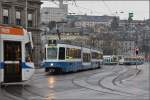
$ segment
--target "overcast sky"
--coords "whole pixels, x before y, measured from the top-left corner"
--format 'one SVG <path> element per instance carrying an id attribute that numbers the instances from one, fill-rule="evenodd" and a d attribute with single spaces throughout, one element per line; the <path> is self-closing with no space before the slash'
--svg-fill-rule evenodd
<path id="1" fill-rule="evenodd" d="M 69 13 L 81 14 L 84 15 L 82 14 L 93 15 L 111 15 L 120 16 L 121 19 L 128 19 L 128 13 L 133 11 L 134 15 L 133 19 L 137 20 L 141 20 L 148 19 L 149 17 L 149 2 L 147 1 L 94 1 L 90 0 L 92 1 L 85 1 L 69 2 L 64 2 L 68 4 L 69 8 Z M 49 6 L 53 7 L 57 7 L 58 2 L 48 3 L 49 2 L 44 2 L 42 6 L 43 7 L 49 7 Z"/>

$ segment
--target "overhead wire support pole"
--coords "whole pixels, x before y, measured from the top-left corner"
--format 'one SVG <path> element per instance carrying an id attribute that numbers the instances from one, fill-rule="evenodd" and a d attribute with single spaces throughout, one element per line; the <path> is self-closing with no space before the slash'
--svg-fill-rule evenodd
<path id="1" fill-rule="evenodd" d="M 28 6 L 27 8 L 28 4 L 28 0 L 25 0 L 25 28 L 27 31 L 28 25 Z"/>

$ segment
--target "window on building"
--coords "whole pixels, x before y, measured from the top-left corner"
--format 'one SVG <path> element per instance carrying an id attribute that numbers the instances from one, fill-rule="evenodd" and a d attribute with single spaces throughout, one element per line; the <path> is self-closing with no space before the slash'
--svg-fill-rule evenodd
<path id="1" fill-rule="evenodd" d="M 48 14 L 48 12 L 43 12 L 46 14 Z"/>
<path id="2" fill-rule="evenodd" d="M 32 27 L 33 25 L 33 15 L 34 14 L 30 13 L 28 15 L 28 27 Z"/>
<path id="3" fill-rule="evenodd" d="M 21 11 L 16 11 L 16 25 L 21 25 Z"/>
<path id="4" fill-rule="evenodd" d="M 7 9 L 3 9 L 3 24 L 9 24 L 9 10 Z"/>

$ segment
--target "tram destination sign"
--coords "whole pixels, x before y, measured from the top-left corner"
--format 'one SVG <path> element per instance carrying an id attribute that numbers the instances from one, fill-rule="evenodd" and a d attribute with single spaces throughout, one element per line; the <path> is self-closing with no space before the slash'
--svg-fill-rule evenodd
<path id="1" fill-rule="evenodd" d="M 6 26 L 0 26 L 0 34 L 14 35 L 24 35 L 24 33 L 23 28 L 10 27 Z"/>

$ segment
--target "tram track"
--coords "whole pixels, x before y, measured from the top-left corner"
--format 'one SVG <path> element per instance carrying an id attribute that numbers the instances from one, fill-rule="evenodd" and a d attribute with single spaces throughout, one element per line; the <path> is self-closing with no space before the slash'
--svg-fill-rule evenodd
<path id="1" fill-rule="evenodd" d="M 5 100 L 5 99 L 8 100 L 20 100 L 13 97 L 10 95 L 8 95 L 8 92 L 7 94 L 5 90 L 1 90 L 2 95 L 6 98 L 2 99 Z"/>
<path id="2" fill-rule="evenodd" d="M 128 66 L 127 69 L 128 67 L 128 70 L 122 73 L 120 73 L 116 78 L 115 76 L 117 75 L 112 76 L 114 75 L 109 75 L 104 78 L 100 80 L 99 79 L 99 84 L 101 87 L 111 91 L 114 91 L 127 94 L 133 96 L 142 95 L 140 94 L 134 93 L 132 89 L 128 89 L 128 88 L 123 89 L 122 87 L 119 87 L 113 84 L 117 81 L 115 80 L 119 78 L 118 77 L 124 76 L 122 75 L 129 72 L 127 71 L 131 71 L 131 68 L 130 70 Z M 120 79 L 120 81 L 121 81 L 134 75 L 135 74 L 137 74 L 135 73 L 133 74 L 132 74 L 126 77 Z M 108 78 L 107 80 L 108 77 L 110 82 L 108 82 Z M 133 68 L 132 71 L 134 72 Z M 102 81 L 106 80 L 105 81 L 105 82 Z M 106 84 L 107 81 L 107 86 Z M 108 84 L 109 83 L 111 84 Z"/>
<path id="3" fill-rule="evenodd" d="M 116 92 L 120 93 L 127 94 L 126 96 L 130 96 L 134 95 L 134 94 L 126 92 L 119 90 L 108 87 L 105 86 L 100 82 L 104 80 L 102 79 L 100 81 L 99 79 L 99 83 L 98 81 L 100 87 L 104 89 L 111 91 L 109 92 L 113 91 L 111 92 Z M 108 75 L 102 78 L 105 78 L 104 79 L 108 77 L 112 77 L 116 75 L 115 74 L 111 74 L 109 75 Z M 112 83 L 113 83 L 113 82 L 112 81 Z"/>
<path id="4" fill-rule="evenodd" d="M 83 84 L 79 84 L 75 81 L 82 78 L 81 77 L 76 77 L 76 78 L 72 79 L 72 82 L 74 85 L 82 87 L 82 88 L 85 88 L 90 90 L 97 91 L 97 92 L 104 93 L 104 94 L 113 94 L 113 95 L 115 94 L 115 95 L 121 95 L 122 96 L 122 94 L 118 94 L 118 93 L 106 92 L 107 91 L 99 90 L 100 89 L 92 88 L 90 86 L 85 86 Z M 89 84 L 86 80 L 92 76 L 94 75 L 97 75 L 97 73 L 94 73 L 91 75 L 86 76 L 86 79 L 84 80 L 82 79 L 82 81 L 84 81 L 85 83 Z M 108 74 L 108 73 L 106 73 L 107 71 L 104 71 L 101 73 L 100 74 L 104 73 L 104 74 Z M 115 69 L 115 67 L 112 68 L 113 71 Z M 109 75 L 110 75 L 110 74 Z M 91 85 L 91 84 L 90 84 Z"/>
<path id="5" fill-rule="evenodd" d="M 31 95 L 33 97 L 35 97 L 41 98 L 41 100 L 46 100 L 46 97 L 42 96 L 42 95 L 37 93 L 30 90 L 26 87 L 25 86 L 21 86 L 21 84 L 18 88 L 18 84 L 16 88 L 16 86 L 13 86 L 9 87 L 11 86 L 7 86 L 3 88 L 3 92 L 6 96 L 12 100 L 33 100 L 35 99 L 30 99 Z"/>
<path id="6" fill-rule="evenodd" d="M 89 89 L 87 90 L 92 90 L 97 92 L 107 94 L 105 93 L 110 94 L 115 94 L 116 95 L 115 93 L 106 92 L 92 88 L 88 87 L 89 86 L 84 86 L 75 82 L 76 79 L 72 79 L 72 84 L 73 84 L 82 88 Z M 117 94 L 117 96 L 118 95 L 120 94 Z"/>
<path id="7" fill-rule="evenodd" d="M 19 95 L 21 94 L 19 94 L 20 90 L 19 92 L 15 89 L 9 87 L 11 86 L 5 86 L 5 88 L 4 86 L 2 90 L 5 95 L 6 96 L 12 100 L 27 100 L 27 99 Z M 17 88 L 18 88 L 18 87 L 17 86 Z"/>
<path id="8" fill-rule="evenodd" d="M 122 73 L 120 73 L 122 74 L 117 76 L 117 77 L 112 80 L 113 85 L 118 86 L 118 81 L 120 85 L 121 84 L 124 83 L 122 81 L 127 79 L 133 77 L 133 79 L 138 75 L 140 74 L 141 70 L 137 69 L 138 70 L 134 70 L 130 68 L 132 70 L 136 72 L 133 74 L 128 75 L 128 77 L 120 78 L 121 76 L 122 75 L 126 74 L 126 72 Z M 129 69 L 128 70 L 129 72 Z"/>
<path id="9" fill-rule="evenodd" d="M 83 84 L 79 84 L 75 82 L 74 82 L 76 79 L 71 80 L 73 81 L 73 85 L 74 84 L 80 86 L 80 87 L 92 90 L 104 93 L 112 94 L 126 96 L 134 96 L 132 95 L 134 94 L 123 91 L 118 90 L 103 86 L 101 83 L 102 80 L 108 77 L 110 77 L 114 76 L 116 78 L 115 76 L 119 75 L 118 76 L 123 74 L 121 73 L 125 73 L 129 70 L 127 69 L 126 68 L 123 72 L 123 69 L 118 69 L 120 70 L 115 70 L 111 73 L 109 73 L 105 75 L 100 79 L 99 78 L 98 83 L 99 87 L 103 88 L 100 90 L 102 91 L 95 89 L 92 88 L 92 89 L 88 86 L 89 87 L 85 86 L 81 85 Z M 85 80 L 84 78 L 84 82 L 88 84 L 92 85 L 94 84 L 91 84 L 88 82 L 88 78 L 90 78 L 92 77 L 87 77 Z M 113 80 L 111 83 L 113 84 Z M 104 92 L 103 90 L 104 88 Z"/>

